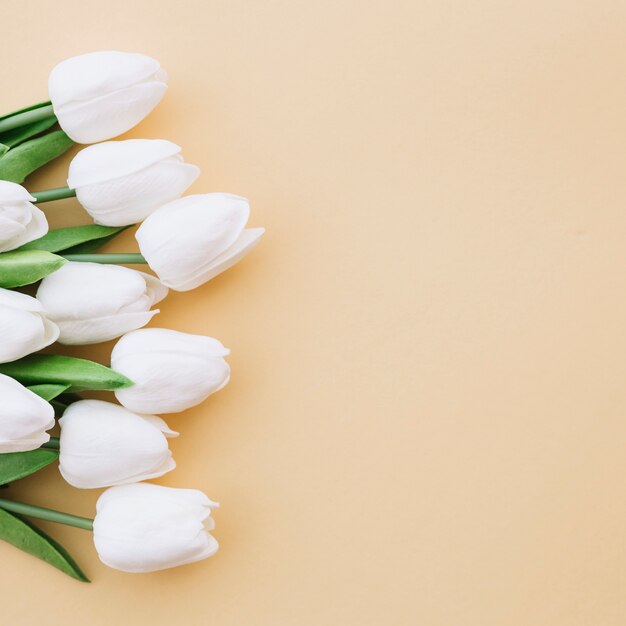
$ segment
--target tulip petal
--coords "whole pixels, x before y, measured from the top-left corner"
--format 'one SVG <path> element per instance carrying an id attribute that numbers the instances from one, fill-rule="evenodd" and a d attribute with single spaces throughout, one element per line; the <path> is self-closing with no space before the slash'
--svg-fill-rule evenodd
<path id="1" fill-rule="evenodd" d="M 191 290 L 208 281 L 233 266 L 238 262 L 259 243 L 261 238 L 265 231 L 265 228 L 252 228 L 244 230 L 238 240 L 230 247 L 216 258 L 211 261 L 194 276 L 178 283 L 169 283 L 163 280 L 162 282 L 172 289 L 179 291 L 186 291 Z"/>
<path id="2" fill-rule="evenodd" d="M 95 400 L 83 400 L 70 405 L 60 420 L 61 434 L 60 471 L 67 482 L 78 488 L 93 488 L 130 483 L 158 477 L 176 467 L 162 429 L 167 427 L 163 421 L 153 416 L 138 415 L 112 403 Z"/>
<path id="3" fill-rule="evenodd" d="M 70 188 L 75 189 L 118 179 L 143 170 L 160 161 L 180 154 L 181 148 L 173 142 L 156 139 L 131 139 L 123 141 L 110 141 L 92 145 L 82 149 L 70 163 L 67 183 Z"/>
<path id="4" fill-rule="evenodd" d="M 85 102 L 61 108 L 54 109 L 61 127 L 70 138 L 77 143 L 84 144 L 94 143 L 117 136 L 131 129 L 146 117 L 157 105 L 163 97 L 167 88 L 167 83 L 153 81 L 133 85 L 104 95 Z"/>
<path id="5" fill-rule="evenodd" d="M 0 180 L 0 204 L 13 204 L 23 202 L 35 202 L 36 199 L 22 186 L 16 183 L 4 180 Z"/>
<path id="6" fill-rule="evenodd" d="M 104 342 L 118 337 L 131 330 L 139 328 L 147 324 L 153 316 L 161 311 L 159 309 L 118 314 L 81 320 L 61 320 L 57 322 L 60 332 L 58 342 L 64 345 L 86 345 Z"/>
<path id="7" fill-rule="evenodd" d="M 216 258 L 236 242 L 247 222 L 250 212 L 248 201 L 244 198 L 230 194 L 220 193 L 187 196 L 164 205 L 145 220 L 136 233 L 136 237 L 143 255 L 164 284 L 171 285 L 184 284 L 191 276 L 195 276 L 212 260 Z"/>

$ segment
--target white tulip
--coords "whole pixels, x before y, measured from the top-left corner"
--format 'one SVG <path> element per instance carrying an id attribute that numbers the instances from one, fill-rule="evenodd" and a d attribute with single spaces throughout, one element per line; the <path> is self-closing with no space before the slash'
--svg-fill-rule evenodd
<path id="1" fill-rule="evenodd" d="M 170 413 L 179 412 L 198 404 L 227 384 L 230 377 L 230 369 L 223 357 L 231 352 L 217 340 L 210 337 L 190 334 L 167 329 L 151 328 L 132 331 L 121 338 L 113 349 L 111 357 L 111 367 L 131 379 L 135 384 L 129 388 L 117 390 L 115 394 L 119 402 L 130 410 L 143 413 Z"/>
<path id="2" fill-rule="evenodd" d="M 136 484 L 113 487 L 104 492 L 98 499 L 93 527 L 95 546 L 101 561 L 108 566 L 118 570 L 134 573 L 143 573 L 161 570 L 195 562 L 214 555 L 220 546 L 210 532 L 215 526 L 210 510 L 219 506 L 200 491 L 192 489 L 181 489 L 143 483 Z"/>
<path id="3" fill-rule="evenodd" d="M 143 222 L 136 234 L 141 251 L 150 266 L 166 286 L 178 291 L 190 290 L 209 280 L 235 264 L 258 243 L 266 229 L 260 228 L 245 229 L 249 216 L 249 204 L 245 198 L 225 193 L 210 193 L 202 195 L 191 195 L 171 202 L 158 209 Z"/>
<path id="4" fill-rule="evenodd" d="M 50 436 L 46 431 L 52 428 L 55 422 L 53 406 L 12 378 L 0 374 L 0 449 L 0 453 L 8 453 L 34 450 L 50 440 Z"/>
<path id="5" fill-rule="evenodd" d="M 161 100 L 167 88 L 167 75 L 156 60 L 141 54 L 112 51 L 99 51 L 69 58 L 58 64 L 51 72 L 48 83 L 49 95 L 54 111 L 63 130 L 77 143 L 93 143 L 109 139 L 128 131 L 146 117 Z"/>
<path id="6" fill-rule="evenodd" d="M 48 225 L 45 215 L 39 208 L 32 204 L 36 199 L 30 195 L 24 187 L 12 182 L 0 180 L 0 252 L 12 250 L 43 236 L 48 232 Z"/>
<path id="7" fill-rule="evenodd" d="M 82 400 L 69 405 L 59 422 L 61 428 L 59 469 L 65 480 L 74 487 L 88 489 L 124 484 L 160 477 L 176 467 L 168 446 L 167 437 L 174 437 L 179 434 L 172 431 L 162 419 L 153 415 L 139 415 L 113 403 L 97 400 Z"/>
<path id="8" fill-rule="evenodd" d="M 36 299 L 23 293 L 0 288 L 0 363 L 14 361 L 34 352 L 38 351 L 55 342 L 59 336 L 59 329 L 56 324 L 49 320 L 45 313 L 42 304 Z"/>
<path id="9" fill-rule="evenodd" d="M 198 167 L 184 162 L 180 147 L 170 141 L 158 140 L 133 139 L 124 141 L 111 141 L 90 146 L 80 151 L 70 163 L 68 182 L 69 187 L 76 190 L 77 199 L 97 223 L 109 226 L 123 226 L 140 222 L 162 205 L 180 197 L 201 173 Z"/>
<path id="10" fill-rule="evenodd" d="M 77 262 L 68 262 L 58 270 L 43 279 L 37 292 L 37 297 L 44 307 L 50 319 L 58 325 L 60 330 L 59 342 L 66 345 L 80 345 L 98 343 L 118 337 L 127 332 L 143 326 L 159 311 L 150 309 L 152 305 L 162 300 L 169 292 L 156 278 L 142 272 L 115 265 Z"/>

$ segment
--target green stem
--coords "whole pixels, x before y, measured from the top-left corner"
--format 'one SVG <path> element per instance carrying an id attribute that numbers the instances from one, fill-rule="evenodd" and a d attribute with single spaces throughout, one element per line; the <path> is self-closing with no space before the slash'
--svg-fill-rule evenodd
<path id="1" fill-rule="evenodd" d="M 60 254 L 69 261 L 82 262 L 88 262 L 108 264 L 147 264 L 147 262 L 141 254 L 137 253 L 97 253 L 93 254 Z"/>
<path id="2" fill-rule="evenodd" d="M 49 449 L 59 450 L 60 448 L 60 439 L 57 437 L 50 437 L 50 440 L 42 445 L 41 447 Z"/>
<path id="3" fill-rule="evenodd" d="M 13 115 L 5 119 L 0 120 L 0 133 L 1 133 L 21 127 L 54 115 L 52 104 L 47 106 L 41 107 L 28 111 Z"/>
<path id="4" fill-rule="evenodd" d="M 76 197 L 76 191 L 67 187 L 63 187 L 31 193 L 31 195 L 35 197 L 35 203 L 43 203 L 67 198 Z"/>
<path id="5" fill-rule="evenodd" d="M 45 508 L 0 498 L 0 508 L 12 512 L 22 515 L 63 524 L 87 530 L 93 530 L 93 520 L 88 518 L 81 517 Z"/>
<path id="6" fill-rule="evenodd" d="M 102 252 L 98 254 L 61 254 L 61 256 L 69 261 L 78 261 L 81 263 L 109 263 L 134 264 L 144 265 L 148 263 L 138 252 L 130 252 L 123 254 L 105 254 Z"/>

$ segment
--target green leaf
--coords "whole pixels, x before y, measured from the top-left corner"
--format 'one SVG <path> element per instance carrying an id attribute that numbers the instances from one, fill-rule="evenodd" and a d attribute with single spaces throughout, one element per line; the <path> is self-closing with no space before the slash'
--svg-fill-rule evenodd
<path id="1" fill-rule="evenodd" d="M 0 134 L 0 142 L 11 148 L 17 146 L 25 141 L 42 133 L 56 124 L 57 120 L 56 116 L 53 115 L 48 117 Z"/>
<path id="2" fill-rule="evenodd" d="M 26 112 L 33 110 L 51 105 L 51 100 L 43 102 L 28 106 L 19 110 L 0 116 L 0 120 L 3 120 L 9 117 Z"/>
<path id="3" fill-rule="evenodd" d="M 33 250 L 27 251 L 13 251 L 0 254 L 0 287 L 7 288 L 18 287 L 34 283 L 57 270 L 65 264 L 68 260 L 45 251 Z"/>
<path id="4" fill-rule="evenodd" d="M 28 389 L 48 402 L 67 391 L 71 385 L 68 384 L 38 384 L 27 387 Z"/>
<path id="5" fill-rule="evenodd" d="M 95 244 L 95 250 L 102 245 L 110 238 L 115 236 L 128 227 L 110 227 L 93 224 L 89 225 L 52 230 L 42 237 L 26 244 L 19 248 L 19 250 L 42 250 L 54 253 L 71 250 L 86 243 Z"/>
<path id="6" fill-rule="evenodd" d="M 9 146 L 6 145 L 2 143 L 0 143 L 0 158 L 9 150 Z"/>
<path id="7" fill-rule="evenodd" d="M 75 561 L 61 545 L 29 521 L 19 516 L 0 509 L 0 538 L 26 552 L 41 559 L 72 577 L 82 582 L 90 582 Z"/>
<path id="8" fill-rule="evenodd" d="M 39 448 L 31 451 L 0 454 L 0 484 L 7 484 L 18 480 L 34 473 L 54 462 L 59 458 L 59 451 L 54 449 L 44 448 Z"/>
<path id="9" fill-rule="evenodd" d="M 109 368 L 89 360 L 59 355 L 48 355 L 34 354 L 13 362 L 0 364 L 0 373 L 7 375 L 28 386 L 49 383 L 63 385 L 68 385 L 68 391 L 103 390 L 113 390 L 133 386 L 133 381 Z"/>
<path id="10" fill-rule="evenodd" d="M 61 129 L 25 142 L 6 153 L 0 160 L 0 179 L 18 183 L 22 183 L 28 175 L 64 153 L 72 146 L 73 142 Z"/>

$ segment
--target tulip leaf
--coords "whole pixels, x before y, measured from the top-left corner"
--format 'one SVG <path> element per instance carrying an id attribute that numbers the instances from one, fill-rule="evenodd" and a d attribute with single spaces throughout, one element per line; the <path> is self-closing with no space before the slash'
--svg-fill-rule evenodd
<path id="1" fill-rule="evenodd" d="M 28 389 L 48 402 L 67 391 L 71 385 L 68 384 L 38 384 L 27 387 Z"/>
<path id="2" fill-rule="evenodd" d="M 9 150 L 9 146 L 2 143 L 0 143 L 0 158 Z"/>
<path id="3" fill-rule="evenodd" d="M 75 561 L 62 546 L 36 526 L 22 517 L 4 510 L 0 510 L 0 538 L 18 548 L 41 559 L 72 577 L 82 582 L 90 582 Z"/>
<path id="4" fill-rule="evenodd" d="M 0 454 L 0 485 L 7 484 L 16 481 L 34 473 L 54 462 L 59 458 L 59 451 L 54 449 L 44 448 L 39 448 L 34 450 L 23 452 L 17 452 Z"/>
<path id="5" fill-rule="evenodd" d="M 22 143 L 27 140 L 40 134 L 47 130 L 56 124 L 57 118 L 53 115 L 11 130 L 0 133 L 0 141 L 8 147 L 12 148 Z"/>
<path id="6" fill-rule="evenodd" d="M 0 120 L 3 120 L 13 116 L 40 108 L 50 106 L 52 101 L 43 102 L 28 106 L 19 110 L 0 116 Z"/>
<path id="7" fill-rule="evenodd" d="M 13 251 L 0 254 L 0 287 L 7 288 L 18 287 L 34 283 L 57 270 L 67 262 L 64 258 L 45 251 L 33 250 L 26 251 Z"/>
<path id="8" fill-rule="evenodd" d="M 45 236 L 24 245 L 18 250 L 44 250 L 52 253 L 63 252 L 74 253 L 74 249 L 79 247 L 83 244 L 93 244 L 96 250 L 107 241 L 127 228 L 126 226 L 118 227 L 110 227 L 94 224 L 82 226 L 64 228 L 49 231 Z"/>
<path id="9" fill-rule="evenodd" d="M 0 160 L 0 180 L 5 180 L 21 184 L 27 176 L 47 163 L 63 154 L 72 146 L 73 142 L 61 129 L 27 141 L 8 151 Z"/>
<path id="10" fill-rule="evenodd" d="M 68 385 L 68 391 L 103 390 L 114 390 L 132 386 L 133 382 L 121 374 L 105 366 L 88 360 L 60 355 L 48 355 L 34 354 L 10 363 L 0 364 L 0 373 L 7 375 L 28 386 L 43 384 L 49 384 Z"/>

